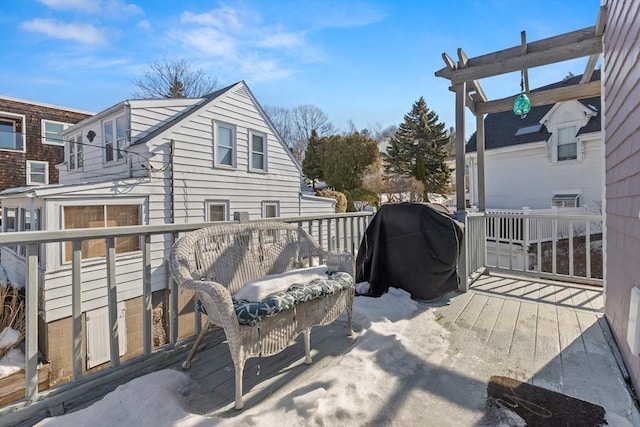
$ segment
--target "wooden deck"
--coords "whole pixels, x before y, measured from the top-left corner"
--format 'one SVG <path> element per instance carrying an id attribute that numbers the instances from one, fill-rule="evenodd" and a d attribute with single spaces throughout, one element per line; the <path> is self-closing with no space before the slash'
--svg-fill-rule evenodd
<path id="1" fill-rule="evenodd" d="M 600 405 L 605 408 L 608 418 L 626 421 L 621 425 L 640 425 L 640 416 L 625 382 L 625 373 L 616 360 L 613 341 L 603 316 L 603 298 L 601 289 L 573 284 L 490 275 L 481 277 L 467 293 L 452 292 L 435 302 L 422 304 L 407 327 L 414 330 L 410 336 L 419 336 L 427 324 L 434 325 L 435 321 L 443 327 L 448 347 L 442 354 L 432 355 L 427 341 L 421 354 L 406 353 L 399 362 L 420 366 L 419 374 L 400 380 L 399 388 L 387 401 L 384 408 L 375 408 L 374 422 L 366 425 L 410 425 L 417 420 L 438 420 L 438 426 L 477 426 L 492 425 L 485 417 L 488 380 L 496 375 L 509 377 Z M 294 390 L 301 390 L 321 380 L 325 368 L 336 362 L 357 343 L 359 333 L 347 338 L 345 322 L 338 321 L 328 326 L 315 328 L 312 333 L 313 364 L 305 366 L 302 336 L 292 346 L 275 356 L 250 359 L 245 367 L 244 392 L 247 407 Z M 234 389 L 234 369 L 222 330 L 213 330 L 206 335 L 189 372 L 198 385 L 186 398 L 189 412 L 210 416 L 233 417 L 239 413 L 233 409 Z M 423 407 L 421 414 L 408 413 L 407 408 Z M 90 402 L 77 406 L 68 401 L 67 409 L 82 407 Z M 181 370 L 180 363 L 173 363 L 169 367 Z M 426 330 L 422 336 L 430 337 Z"/>
<path id="2" fill-rule="evenodd" d="M 429 410 L 435 419 L 447 420 L 443 425 L 482 425 L 482 414 L 486 401 L 486 384 L 492 375 L 502 375 L 598 404 L 615 416 L 628 417 L 631 410 L 637 413 L 611 346 L 612 338 L 603 317 L 603 297 L 600 289 L 587 286 L 503 276 L 482 276 L 468 293 L 451 293 L 438 302 L 426 304 L 411 324 L 420 329 L 420 317 L 430 311 L 448 332 L 449 350 L 438 366 L 425 359 L 425 378 L 405 384 L 405 396 L 393 400 L 390 405 L 405 406 L 418 397 L 431 404 Z M 246 405 L 252 406 L 284 387 L 303 387 L 306 381 L 317 379 L 324 368 L 354 345 L 354 339 L 345 338 L 345 325 L 341 322 L 313 330 L 314 363 L 308 366 L 304 365 L 302 340 L 277 356 L 248 361 L 244 376 Z M 204 415 L 233 416 L 233 367 L 226 345 L 221 345 L 224 335 L 218 331 L 211 331 L 194 360 L 190 373 L 200 386 L 189 410 Z M 387 408 L 379 419 L 382 424 L 392 423 L 402 425 L 402 414 L 393 415 L 395 410 Z"/>

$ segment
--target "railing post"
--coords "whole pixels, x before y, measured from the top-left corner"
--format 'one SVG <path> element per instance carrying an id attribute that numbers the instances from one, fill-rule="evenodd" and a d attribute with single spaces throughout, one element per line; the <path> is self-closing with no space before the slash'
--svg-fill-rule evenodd
<path id="1" fill-rule="evenodd" d="M 141 237 L 143 256 L 143 337 L 144 341 L 143 344 L 144 354 L 147 355 L 151 353 L 152 341 L 152 307 L 151 284 L 151 237 L 148 233 Z"/>
<path id="2" fill-rule="evenodd" d="M 120 342 L 118 326 L 117 293 L 116 283 L 115 256 L 115 238 L 110 237 L 105 239 L 107 280 L 108 294 L 108 309 L 110 349 L 111 366 L 116 368 L 119 364 L 119 354 Z"/>
<path id="3" fill-rule="evenodd" d="M 81 271 L 82 249 L 80 240 L 72 240 L 72 327 L 73 377 L 74 381 L 80 380 L 82 376 L 82 320 Z"/>
<path id="4" fill-rule="evenodd" d="M 26 248 L 27 263 L 25 280 L 26 286 L 26 307 L 25 318 L 26 322 L 25 345 L 25 373 L 26 381 L 25 396 L 27 401 L 31 402 L 37 397 L 38 389 L 37 359 L 38 347 L 38 301 L 39 295 L 38 272 L 38 244 L 29 244 Z"/>
<path id="5" fill-rule="evenodd" d="M 460 243 L 461 247 L 457 265 L 458 274 L 459 278 L 459 283 L 458 290 L 462 292 L 467 292 L 469 289 L 469 284 L 467 268 L 467 254 L 466 250 L 467 246 L 466 242 L 469 237 L 468 228 L 467 218 L 465 210 L 459 210 L 454 213 L 456 219 L 461 222 L 465 225 L 465 230 L 462 241 Z"/>

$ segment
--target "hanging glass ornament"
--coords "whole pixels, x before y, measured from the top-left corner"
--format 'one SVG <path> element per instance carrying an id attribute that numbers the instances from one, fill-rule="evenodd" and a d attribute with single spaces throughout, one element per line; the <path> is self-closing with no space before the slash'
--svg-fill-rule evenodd
<path id="1" fill-rule="evenodd" d="M 514 114 L 518 115 L 522 118 L 526 117 L 529 112 L 531 108 L 530 101 L 528 97 L 523 93 L 516 98 L 514 103 L 513 110 Z"/>

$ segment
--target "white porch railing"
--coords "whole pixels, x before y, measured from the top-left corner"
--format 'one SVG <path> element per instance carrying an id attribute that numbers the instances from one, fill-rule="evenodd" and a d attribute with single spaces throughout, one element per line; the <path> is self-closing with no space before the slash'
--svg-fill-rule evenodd
<path id="1" fill-rule="evenodd" d="M 169 327 L 169 343 L 152 350 L 152 328 L 151 235 L 177 235 L 213 224 L 209 223 L 149 226 L 135 226 L 65 230 L 0 233 L 0 249 L 25 245 L 24 256 L 26 307 L 25 362 L 25 399 L 10 404 L 0 408 L 0 425 L 15 425 L 30 419 L 61 410 L 64 402 L 80 397 L 105 384 L 112 384 L 134 372 L 142 374 L 179 360 L 191 339 L 178 341 L 178 312 L 177 287 L 173 280 L 163 284 L 169 291 L 168 323 Z M 71 281 L 72 297 L 72 380 L 42 392 L 38 391 L 37 363 L 39 347 L 38 336 L 39 282 L 41 275 L 39 264 L 39 246 L 45 243 L 61 243 L 69 241 L 72 246 Z M 87 373 L 83 370 L 82 325 L 81 293 L 82 289 L 82 242 L 93 239 L 105 239 L 106 286 L 110 335 L 110 366 L 100 371 Z M 126 236 L 139 236 L 142 265 L 141 293 L 143 301 L 143 351 L 140 355 L 124 361 L 120 360 L 118 342 L 117 295 L 115 238 Z M 290 218 L 275 218 L 270 221 L 280 221 L 299 224 L 320 242 L 324 249 L 347 251 L 355 254 L 372 215 L 368 212 Z M 201 326 L 199 315 L 196 311 L 194 328 L 197 335 Z M 239 222 L 247 216 L 238 214 Z"/>
<path id="2" fill-rule="evenodd" d="M 486 221 L 486 266 L 494 270 L 502 270 L 527 274 L 558 280 L 569 280 L 573 282 L 602 285 L 602 216 L 598 214 L 570 214 L 566 211 L 552 212 L 524 211 L 491 211 L 485 213 Z"/>

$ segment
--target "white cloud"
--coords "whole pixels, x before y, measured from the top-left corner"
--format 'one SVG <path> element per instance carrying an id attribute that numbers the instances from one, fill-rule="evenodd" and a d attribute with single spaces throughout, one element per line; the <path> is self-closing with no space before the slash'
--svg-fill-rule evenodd
<path id="1" fill-rule="evenodd" d="M 244 58 L 239 61 L 238 68 L 240 69 L 243 76 L 250 76 L 251 82 L 257 82 L 279 80 L 286 78 L 296 73 L 295 69 L 282 65 L 281 62 L 275 59 L 255 58 Z"/>
<path id="2" fill-rule="evenodd" d="M 243 24 L 239 15 L 242 13 L 238 10 L 227 6 L 209 12 L 200 14 L 195 14 L 188 11 L 184 12 L 181 18 L 181 22 L 185 24 L 196 24 L 206 26 L 212 26 L 218 28 L 227 28 L 235 30 L 239 30 L 243 28 Z"/>
<path id="3" fill-rule="evenodd" d="M 255 12 L 244 7 L 236 8 L 227 5 L 202 13 L 187 11 L 182 13 L 180 21 L 181 27 L 167 32 L 170 38 L 185 46 L 188 50 L 206 59 L 217 72 L 227 70 L 237 78 L 249 79 L 255 81 L 278 80 L 296 73 L 298 68 L 295 64 L 302 62 L 316 62 L 324 58 L 319 49 L 308 45 L 306 38 L 306 30 L 297 31 L 264 23 L 262 17 Z"/>
<path id="4" fill-rule="evenodd" d="M 138 22 L 138 27 L 144 30 L 149 31 L 153 28 L 148 20 L 142 20 Z"/>
<path id="5" fill-rule="evenodd" d="M 134 3 L 127 3 L 122 0 L 37 0 L 48 7 L 55 10 L 69 10 L 77 12 L 81 12 L 91 14 L 105 14 L 111 18 L 120 19 L 126 19 L 132 16 L 144 14 L 143 10 Z"/>
<path id="6" fill-rule="evenodd" d="M 144 15 L 143 10 L 138 6 L 132 3 L 126 3 L 121 0 L 109 0 L 104 3 L 104 9 L 105 13 L 114 18 L 122 20 L 126 19 L 133 16 Z"/>
<path id="7" fill-rule="evenodd" d="M 237 47 L 237 42 L 235 38 L 221 31 L 211 28 L 196 28 L 196 29 L 185 31 L 177 31 L 169 33 L 170 37 L 190 46 L 207 55 L 211 55 L 229 58 L 236 57 Z"/>
<path id="8" fill-rule="evenodd" d="M 304 37 L 304 33 L 289 33 L 282 32 L 268 36 L 264 39 L 258 42 L 259 46 L 270 48 L 291 48 L 301 46 L 305 43 Z"/>
<path id="9" fill-rule="evenodd" d="M 49 19 L 38 19 L 40 18 L 29 21 L 21 22 L 20 27 L 28 31 L 45 34 L 50 37 L 54 38 L 78 41 L 85 44 L 101 44 L 106 43 L 107 39 L 101 30 L 91 25 L 83 24 L 75 24 L 63 23 Z"/>
<path id="10" fill-rule="evenodd" d="M 61 10 L 69 10 L 80 11 L 90 13 L 95 13 L 99 12 L 100 8 L 100 2 L 93 0 L 38 0 L 46 6 L 52 9 Z"/>

